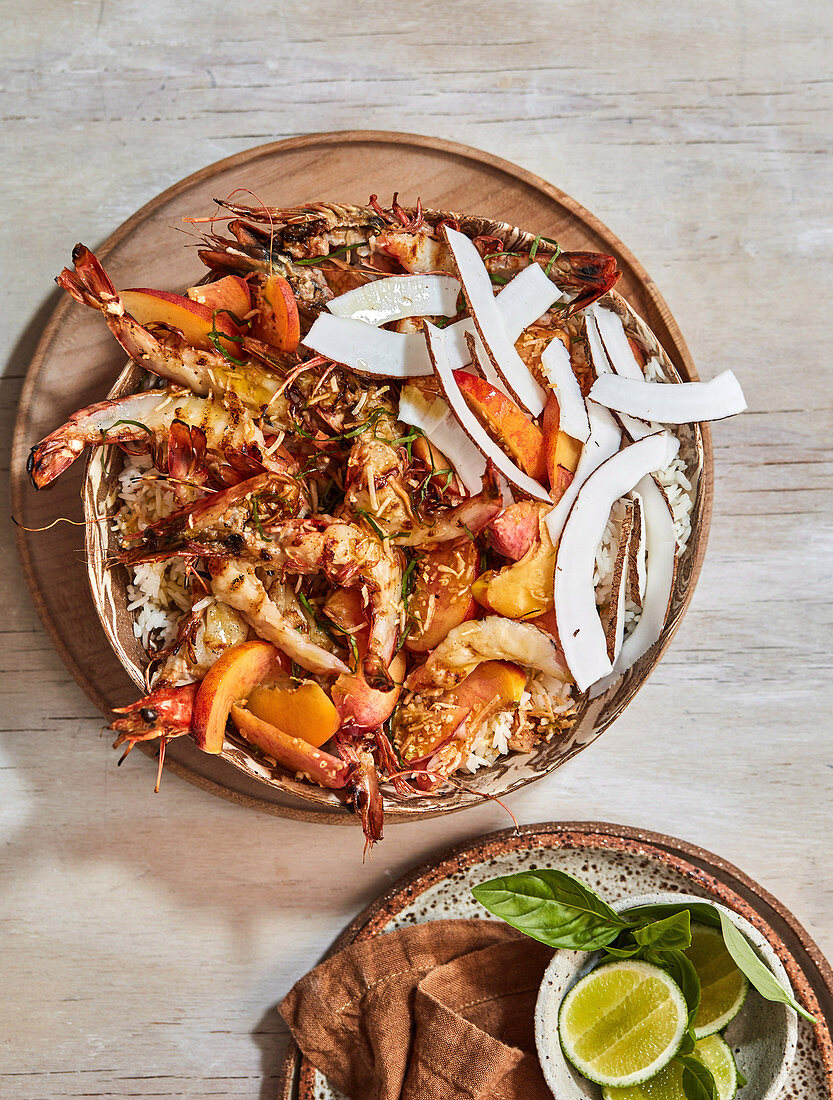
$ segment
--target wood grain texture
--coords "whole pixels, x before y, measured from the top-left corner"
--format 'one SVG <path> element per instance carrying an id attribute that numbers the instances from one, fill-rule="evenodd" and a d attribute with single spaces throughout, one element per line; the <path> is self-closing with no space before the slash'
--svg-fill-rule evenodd
<path id="1" fill-rule="evenodd" d="M 218 0 L 79 0 L 71 5 L 18 0 L 0 50 L 4 208 L 2 424 L 8 439 L 22 376 L 55 296 L 50 284 L 77 239 L 96 245 L 143 202 L 192 170 L 257 143 L 306 132 L 367 127 L 433 134 L 491 150 L 544 176 L 598 214 L 647 265 L 678 321 L 704 378 L 731 366 L 743 381 L 752 411 L 715 429 L 716 496 L 709 551 L 693 607 L 647 689 L 597 746 L 511 802 L 520 820 L 605 819 L 668 832 L 717 851 L 756 878 L 791 907 L 829 955 L 833 949 L 833 874 L 829 853 L 831 666 L 831 373 L 826 348 L 833 274 L 829 202 L 833 116 L 833 10 L 812 1 L 706 0 L 663 12 L 646 0 L 614 6 L 597 0 L 458 0 L 456 5 L 369 0 L 358 8 L 317 0 L 292 0 L 233 11 Z M 0 767 L 3 993 L 0 1020 L 0 1096 L 29 1100 L 97 1095 L 272 1097 L 283 1037 L 273 1006 L 354 913 L 396 875 L 436 849 L 506 823 L 497 807 L 394 830 L 364 869 L 355 832 L 274 820 L 220 802 L 174 779 L 152 797 L 152 764 L 141 759 L 117 773 L 95 709 L 74 684 L 36 621 L 5 529 L 0 566 L 4 612 Z"/>

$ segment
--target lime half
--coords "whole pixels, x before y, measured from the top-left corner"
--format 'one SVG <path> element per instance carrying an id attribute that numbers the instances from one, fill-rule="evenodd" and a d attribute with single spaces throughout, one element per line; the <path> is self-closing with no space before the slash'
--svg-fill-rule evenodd
<path id="1" fill-rule="evenodd" d="M 666 1066 L 679 1047 L 687 1024 L 687 1006 L 681 990 L 669 975 L 657 967 L 639 960 L 622 960 L 600 966 L 578 981 L 565 996 L 559 1011 L 559 1036 L 565 1056 L 585 1077 L 601 1085 L 624 1086 L 646 1081 Z"/>
<path id="2" fill-rule="evenodd" d="M 695 923 L 691 925 L 692 933 L 692 944 L 685 952 L 697 972 L 701 987 L 700 1005 L 693 1023 L 694 1035 L 698 1040 L 722 1030 L 737 1014 L 743 1005 L 748 989 L 748 982 L 726 949 L 721 932 L 717 928 Z"/>
<path id="3" fill-rule="evenodd" d="M 682 1083 L 683 1067 L 679 1061 L 674 1060 L 647 1082 L 626 1087 L 604 1087 L 603 1100 L 686 1100 L 686 1094 Z M 731 1050 L 720 1036 L 714 1035 L 698 1041 L 692 1056 L 702 1062 L 712 1073 L 717 1087 L 719 1100 L 733 1100 L 737 1091 L 737 1071 Z"/>

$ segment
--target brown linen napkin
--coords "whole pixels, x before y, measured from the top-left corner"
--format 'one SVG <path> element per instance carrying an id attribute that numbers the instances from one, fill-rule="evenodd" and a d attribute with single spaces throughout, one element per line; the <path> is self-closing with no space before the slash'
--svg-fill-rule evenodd
<path id="1" fill-rule="evenodd" d="M 355 1100 L 472 1100 L 481 1097 L 497 1100 L 551 1100 L 535 1055 L 533 1016 L 537 991 L 553 951 L 496 922 L 473 920 L 443 920 L 416 925 L 355 944 L 316 967 L 293 987 L 280 1009 L 303 1053 L 333 1084 Z"/>

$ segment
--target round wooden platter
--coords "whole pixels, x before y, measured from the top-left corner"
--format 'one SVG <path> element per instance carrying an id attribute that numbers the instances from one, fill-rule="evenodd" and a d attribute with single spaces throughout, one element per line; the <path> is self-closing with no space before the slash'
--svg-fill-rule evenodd
<path id="1" fill-rule="evenodd" d="M 351 944 L 406 925 L 444 917 L 483 916 L 483 912 L 471 898 L 470 888 L 476 881 L 522 869 L 533 859 L 536 866 L 557 866 L 584 879 L 608 900 L 659 890 L 693 893 L 720 902 L 749 920 L 769 942 L 783 963 L 797 997 L 817 1019 L 814 1026 L 799 1020 L 799 1046 L 795 1062 L 783 1094 L 785 1100 L 829 1100 L 833 1095 L 833 970 L 805 929 L 785 906 L 736 867 L 711 852 L 669 836 L 604 822 L 553 822 L 520 827 L 482 836 L 443 852 L 406 874 L 354 918 L 327 952 L 327 957 Z M 290 1039 L 277 1092 L 278 1100 L 334 1100 L 338 1095 L 302 1056 L 297 1045 Z"/>
<path id="2" fill-rule="evenodd" d="M 565 248 L 599 251 L 615 255 L 624 274 L 618 288 L 657 335 L 683 379 L 698 378 L 689 351 L 663 299 L 642 266 L 602 223 L 567 195 L 539 177 L 491 154 L 440 139 L 382 131 L 348 131 L 304 136 L 257 147 L 208 166 L 158 195 L 123 224 L 97 251 L 118 287 L 140 284 L 179 290 L 198 280 L 203 270 L 191 246 L 197 242 L 183 233 L 182 217 L 212 214 L 214 198 L 224 198 L 237 188 L 247 188 L 268 205 L 287 206 L 324 198 L 363 204 L 373 192 L 385 202 L 398 189 L 401 201 L 483 215 L 557 238 Z M 104 396 L 124 364 L 124 354 L 96 313 L 78 307 L 65 297 L 53 312 L 37 348 L 23 387 L 13 444 L 11 481 L 13 514 L 25 528 L 41 528 L 60 516 L 80 521 L 83 463 L 77 462 L 48 492 L 35 493 L 25 472 L 28 449 L 76 410 Z M 65 665 L 88 696 L 104 713 L 135 698 L 137 691 L 111 650 L 92 606 L 83 556 L 83 528 L 60 523 L 44 534 L 18 530 L 18 551 L 37 610 Z M 166 768 L 215 795 L 276 815 L 341 824 L 354 824 L 354 815 L 316 809 L 288 793 L 262 786 L 219 758 L 200 753 L 186 737 L 168 744 Z M 705 548 L 711 498 L 711 441 L 707 424 L 704 428 L 704 533 L 690 579 L 692 592 Z M 70 259 L 56 256 L 56 273 Z"/>

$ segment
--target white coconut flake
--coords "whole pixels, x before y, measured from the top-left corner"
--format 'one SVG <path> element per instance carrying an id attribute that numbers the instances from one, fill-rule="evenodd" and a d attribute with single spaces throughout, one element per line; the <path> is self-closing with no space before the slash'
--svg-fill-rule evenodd
<path id="1" fill-rule="evenodd" d="M 470 409 L 454 378 L 443 338 L 443 331 L 425 321 L 424 330 L 429 356 L 451 409 L 464 431 L 486 458 L 491 460 L 499 471 L 518 488 L 535 499 L 551 502 L 550 494 L 539 482 L 529 476 L 516 465 L 487 433 Z"/>
<path id="2" fill-rule="evenodd" d="M 404 386 L 401 393 L 398 414 L 399 420 L 422 429 L 429 441 L 449 459 L 462 483 L 471 495 L 478 493 L 482 486 L 482 477 L 486 468 L 486 459 L 470 439 L 454 417 L 445 401 L 436 396 L 431 402 L 417 387 Z"/>
<path id="3" fill-rule="evenodd" d="M 595 305 L 591 313 L 592 321 L 596 328 L 601 346 L 612 369 L 615 373 L 624 377 L 641 380 L 643 376 L 643 372 L 634 354 L 627 337 L 622 319 L 614 312 Z"/>
<path id="4" fill-rule="evenodd" d="M 624 640 L 625 608 L 628 583 L 628 571 L 630 552 L 634 531 L 634 501 L 624 501 L 624 511 L 620 525 L 618 545 L 614 565 L 605 628 L 608 658 L 615 665 Z"/>
<path id="5" fill-rule="evenodd" d="M 631 542 L 629 560 L 629 591 L 631 600 L 635 603 L 641 605 L 646 589 L 647 573 L 646 554 L 647 538 L 645 526 L 645 515 L 641 499 L 636 490 L 631 495 L 634 507 L 634 528 Z"/>
<path id="6" fill-rule="evenodd" d="M 421 332 L 401 333 L 380 329 L 359 320 L 322 313 L 316 319 L 303 342 L 305 346 L 362 374 L 398 378 L 428 376 L 433 372 Z"/>
<path id="7" fill-rule="evenodd" d="M 615 666 L 616 673 L 621 675 L 655 644 L 661 634 L 666 619 L 674 582 L 677 543 L 674 518 L 668 500 L 653 476 L 645 476 L 634 488 L 640 499 L 645 521 L 645 538 L 647 553 L 647 575 L 640 618 L 633 630 L 625 639 Z"/>
<path id="8" fill-rule="evenodd" d="M 502 318 L 508 339 L 514 343 L 525 329 L 541 317 L 556 300 L 565 297 L 544 273 L 539 264 L 533 264 L 518 273 L 498 294 L 494 300 Z M 491 374 L 486 376 L 488 381 L 507 396 L 512 395 L 494 370 L 471 317 L 465 317 L 444 329 L 449 357 L 453 369 L 462 369 L 470 364 L 471 358 L 466 338 L 467 333 L 475 336 L 478 346 L 479 359 L 488 361 Z"/>
<path id="9" fill-rule="evenodd" d="M 612 505 L 621 497 L 632 491 L 643 478 L 665 465 L 673 458 L 680 443 L 666 434 L 657 434 L 646 438 L 616 453 L 593 472 L 580 488 L 558 544 L 554 580 L 555 614 L 565 658 L 578 688 L 583 691 L 612 671 L 613 665 L 608 656 L 605 632 L 597 612 L 593 576 L 596 549 L 603 536 Z M 651 584 L 649 551 L 648 585 Z"/>
<path id="10" fill-rule="evenodd" d="M 592 365 L 598 378 L 608 374 L 620 373 L 626 377 L 643 380 L 643 375 L 627 340 L 623 324 L 617 314 L 592 306 L 585 313 L 585 326 Z M 620 413 L 617 417 L 632 440 L 637 441 L 660 430 L 662 426 L 645 422 Z M 603 315 L 603 322 L 612 345 L 619 353 L 615 363 L 610 357 L 600 331 L 599 315 Z M 621 343 L 617 335 L 624 341 L 624 352 L 621 348 Z"/>
<path id="11" fill-rule="evenodd" d="M 693 382 L 668 384 L 608 375 L 599 376 L 589 393 L 593 400 L 615 411 L 645 420 L 668 424 L 682 424 L 724 419 L 744 411 L 747 406 L 740 386 L 733 372 L 728 369 L 707 382 Z"/>
<path id="12" fill-rule="evenodd" d="M 354 288 L 327 303 L 328 310 L 334 315 L 358 320 L 375 326 L 410 317 L 437 316 L 454 316 L 460 289 L 459 281 L 451 275 L 418 275 L 400 276 L 392 275 Z"/>
<path id="13" fill-rule="evenodd" d="M 536 418 L 543 411 L 546 395 L 516 350 L 508 334 L 499 308 L 496 302 L 490 277 L 477 249 L 468 236 L 446 227 L 446 235 L 474 322 L 489 359 L 517 401 Z"/>
<path id="14" fill-rule="evenodd" d="M 609 411 L 591 401 L 586 404 L 590 426 L 590 435 L 584 445 L 572 480 L 554 508 L 547 514 L 546 523 L 553 543 L 557 544 L 577 495 L 583 484 L 599 466 L 618 452 L 622 437 L 621 429 Z"/>
<path id="15" fill-rule="evenodd" d="M 524 268 L 505 285 L 494 300 L 504 324 L 507 337 L 514 343 L 525 329 L 543 316 L 561 296 L 561 291 L 548 277 L 538 263 L 531 263 L 528 267 Z"/>
<path id="16" fill-rule="evenodd" d="M 586 405 L 577 379 L 572 368 L 569 352 L 560 339 L 554 338 L 548 343 L 541 356 L 541 368 L 557 397 L 559 408 L 559 429 L 581 442 L 586 442 L 590 435 L 590 425 Z"/>

